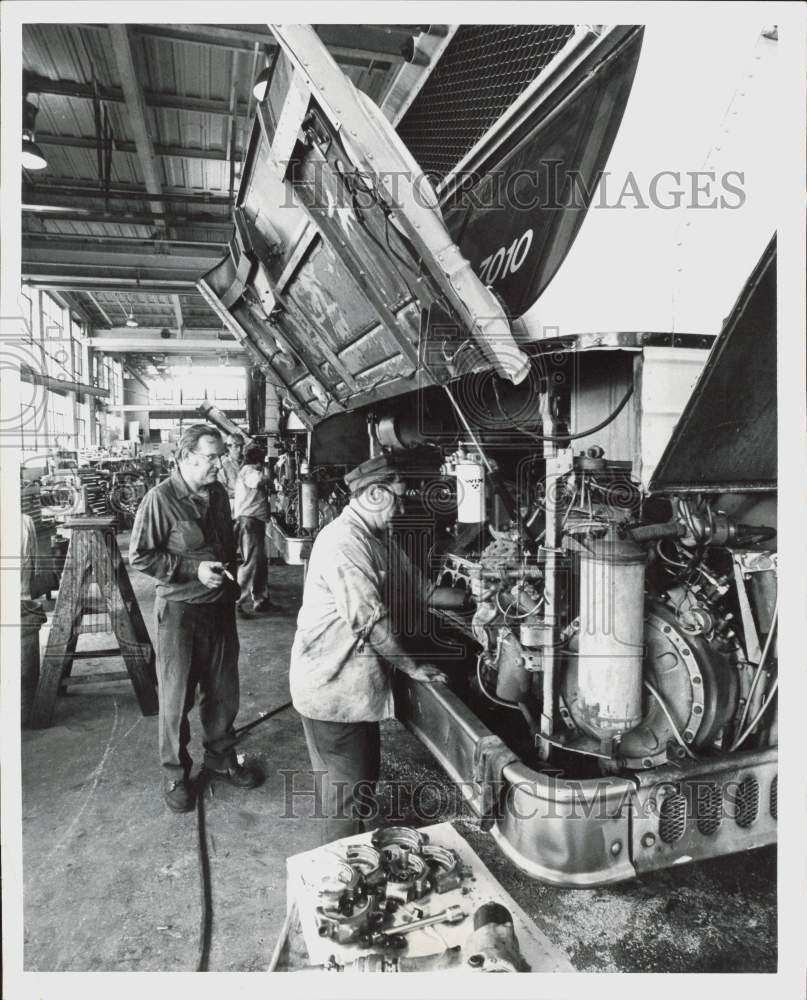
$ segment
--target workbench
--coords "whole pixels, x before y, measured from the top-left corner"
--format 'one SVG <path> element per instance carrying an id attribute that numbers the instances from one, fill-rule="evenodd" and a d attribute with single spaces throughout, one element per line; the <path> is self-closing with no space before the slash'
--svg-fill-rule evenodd
<path id="1" fill-rule="evenodd" d="M 473 972 L 467 963 L 467 944 L 474 929 L 473 916 L 482 904 L 494 901 L 503 905 L 510 912 L 521 953 L 530 972 L 573 972 L 573 967 L 564 953 L 549 941 L 498 882 L 471 847 L 449 822 L 418 829 L 430 843 L 454 850 L 463 865 L 470 869 L 470 877 L 463 879 L 461 886 L 439 894 L 433 890 L 420 900 L 407 904 L 394 915 L 395 925 L 400 924 L 407 909 L 417 907 L 427 916 L 454 906 L 460 906 L 466 915 L 457 923 L 439 923 L 407 933 L 407 948 L 395 955 L 409 959 L 444 954 L 456 946 L 461 949 L 461 963 L 445 971 L 464 974 Z M 319 848 L 289 857 L 287 861 L 287 917 L 270 966 L 270 971 L 299 971 L 328 965 L 332 958 L 340 965 L 348 966 L 358 958 L 379 952 L 377 947 L 365 948 L 357 943 L 341 944 L 331 938 L 319 936 L 315 911 L 318 902 L 304 876 L 334 858 L 344 860 L 347 844 L 370 844 L 372 833 L 367 832 L 330 843 Z"/>

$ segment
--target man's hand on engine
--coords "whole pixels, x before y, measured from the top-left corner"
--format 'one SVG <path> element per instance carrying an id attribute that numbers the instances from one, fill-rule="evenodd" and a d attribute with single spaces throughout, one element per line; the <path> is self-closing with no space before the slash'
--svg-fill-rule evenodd
<path id="1" fill-rule="evenodd" d="M 446 675 L 442 671 L 435 667 L 430 665 L 420 665 L 414 664 L 405 668 L 405 672 L 414 680 L 426 683 L 433 683 L 446 684 L 448 679 Z"/>

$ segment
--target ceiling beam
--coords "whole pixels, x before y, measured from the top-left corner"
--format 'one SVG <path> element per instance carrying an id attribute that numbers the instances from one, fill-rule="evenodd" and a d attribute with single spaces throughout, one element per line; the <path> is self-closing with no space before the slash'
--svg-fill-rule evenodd
<path id="1" fill-rule="evenodd" d="M 158 200 L 162 202 L 172 201 L 205 204 L 214 207 L 230 207 L 231 201 L 226 194 L 216 195 L 163 189 L 163 194 L 157 197 L 142 189 L 114 188 L 107 192 L 98 188 L 98 182 L 76 179 L 66 183 L 60 183 L 56 181 L 50 181 L 46 184 L 36 183 L 28 184 L 23 187 L 22 202 L 36 202 L 46 198 L 61 199 L 67 196 L 75 198 L 135 201 Z"/>
<path id="2" fill-rule="evenodd" d="M 156 156 L 209 160 L 214 161 L 227 161 L 227 151 L 218 149 L 208 149 L 160 144 L 154 144 L 153 150 Z M 95 137 L 77 136 L 60 136 L 48 133 L 36 132 L 36 140 L 39 145 L 45 145 L 91 149 L 95 150 L 97 145 Z M 115 139 L 113 145 L 114 151 L 136 154 L 137 149 L 136 143 Z M 243 150 L 237 150 L 237 158 L 242 158 Z"/>
<path id="3" fill-rule="evenodd" d="M 226 352 L 232 354 L 242 354 L 246 350 L 236 341 L 219 341 L 213 338 L 186 337 L 182 339 L 163 340 L 158 337 L 140 337 L 140 330 L 124 329 L 127 335 L 115 338 L 103 336 L 87 338 L 85 342 L 94 349 L 109 353 L 118 353 L 175 354 L 184 355 L 202 352 L 214 355 L 218 352 Z"/>
<path id="4" fill-rule="evenodd" d="M 165 270 L 188 267 L 198 267 L 201 273 L 219 262 L 222 255 L 216 244 L 207 247 L 195 245 L 175 247 L 166 242 L 159 249 L 143 244 L 115 246 L 112 242 L 100 246 L 89 243 L 81 236 L 76 236 L 73 241 L 56 242 L 41 234 L 34 236 L 25 234 L 22 241 L 23 257 L 28 263 L 38 260 L 52 264 L 62 263 L 69 266 L 92 265 L 114 267 L 131 266 L 144 270 L 150 267 Z"/>
<path id="5" fill-rule="evenodd" d="M 314 29 L 327 47 L 337 53 L 341 52 L 352 53 L 359 52 L 374 56 L 388 56 L 392 62 L 403 61 L 401 50 L 404 44 L 412 35 L 412 31 L 408 29 L 399 29 L 392 26 L 335 24 L 314 25 Z"/>
<path id="6" fill-rule="evenodd" d="M 102 316 L 110 328 L 114 325 L 111 319 L 92 293 L 93 292 L 85 291 L 84 294 L 86 294 L 90 301 Z"/>
<path id="7" fill-rule="evenodd" d="M 142 89 L 135 68 L 133 55 L 126 24 L 110 23 L 109 30 L 112 46 L 125 99 L 126 110 L 134 137 L 138 157 L 146 189 L 150 194 L 162 195 L 161 181 L 158 174 L 154 148 L 152 142 L 146 117 L 146 108 Z M 157 227 L 165 229 L 167 224 L 164 219 L 154 221 Z M 151 203 L 152 211 L 156 216 L 160 209 L 159 203 Z"/>
<path id="8" fill-rule="evenodd" d="M 199 415 L 199 408 L 198 404 L 174 404 L 162 402 L 164 403 L 138 404 L 116 404 L 110 407 L 116 412 L 137 412 L 148 411 L 152 419 L 169 419 L 177 415 Z M 225 407 L 217 407 L 230 418 L 241 419 L 245 417 L 246 410 L 244 406 L 235 408 Z M 202 420 L 201 415 L 198 420 Z"/>
<path id="9" fill-rule="evenodd" d="M 170 336 L 166 337 L 161 336 L 166 326 L 143 324 L 136 328 L 123 327 L 119 323 L 112 326 L 109 331 L 104 331 L 98 335 L 98 340 L 105 340 L 109 337 L 134 335 L 140 337 L 147 336 L 153 338 L 156 343 L 170 343 L 181 345 L 185 338 L 175 329 L 168 328 Z M 237 339 L 224 327 L 219 325 L 201 327 L 185 330 L 194 338 L 210 338 L 210 343 L 238 344 Z"/>
<path id="10" fill-rule="evenodd" d="M 96 244 L 116 243 L 122 248 L 126 245 L 134 244 L 142 248 L 157 250 L 163 246 L 186 248 L 211 248 L 221 253 L 228 243 L 218 240 L 194 240 L 133 237 L 104 233 L 79 234 L 74 233 L 54 232 L 47 230 L 24 230 L 22 234 L 26 237 L 46 237 L 50 241 L 57 242 L 74 241 L 78 238 Z"/>
<path id="11" fill-rule="evenodd" d="M 160 212 L 148 214 L 132 214 L 113 212 L 106 213 L 88 209 L 49 206 L 24 203 L 20 208 L 24 215 L 34 215 L 44 220 L 96 223 L 108 223 L 118 225 L 137 225 L 150 226 L 160 224 L 177 228 L 196 227 L 211 229 L 221 229 L 229 233 L 233 230 L 233 221 L 226 217 L 205 214 L 182 216 Z"/>
<path id="12" fill-rule="evenodd" d="M 190 294 L 198 291 L 196 279 L 175 277 L 168 280 L 161 276 L 155 277 L 140 273 L 136 276 L 112 276 L 100 269 L 98 274 L 66 275 L 60 272 L 60 268 L 35 263 L 28 265 L 23 261 L 22 281 L 35 288 L 71 291 L 102 292 L 133 294 L 158 294 L 163 295 L 178 292 L 182 294 Z"/>
<path id="13" fill-rule="evenodd" d="M 146 360 L 150 357 L 156 360 L 151 362 L 167 369 L 181 367 L 187 363 L 186 358 L 190 357 L 194 365 L 209 365 L 214 356 L 209 353 L 196 354 L 192 353 L 184 355 L 180 354 L 164 354 L 155 350 L 151 355 L 147 354 L 137 354 L 133 356 L 132 363 L 150 363 Z M 245 353 L 234 354 L 225 350 L 225 354 L 229 353 L 230 367 L 241 369 L 250 364 L 249 359 Z M 120 358 L 127 357 L 121 354 Z"/>
<path id="14" fill-rule="evenodd" d="M 101 398 L 109 398 L 109 391 L 88 384 L 70 380 L 61 380 L 32 369 L 24 364 L 20 368 L 20 380 L 32 384 L 37 384 L 59 393 L 70 392 L 95 396 Z"/>
<path id="15" fill-rule="evenodd" d="M 229 102 L 222 99 L 209 99 L 183 95 L 175 95 L 149 91 L 143 91 L 145 105 L 149 107 L 225 116 L 229 116 L 231 112 Z M 59 79 L 55 80 L 24 70 L 24 85 L 26 92 L 40 94 L 92 100 L 94 96 L 93 85 L 70 80 Z M 99 94 L 101 100 L 110 103 L 126 103 L 123 88 L 100 85 Z M 237 102 L 235 109 L 236 115 L 246 115 L 248 106 L 245 102 Z"/>
<path id="16" fill-rule="evenodd" d="M 345 64 L 367 67 L 368 62 L 384 56 L 385 62 L 378 69 L 387 70 L 393 62 L 402 61 L 401 47 L 412 33 L 409 29 L 378 26 L 328 24 L 315 26 L 317 32 L 336 60 Z M 133 31 L 147 37 L 161 38 L 172 41 L 250 51 L 255 43 L 273 49 L 277 44 L 267 25 L 148 25 L 132 25 Z"/>
<path id="17" fill-rule="evenodd" d="M 236 101 L 240 55 L 239 51 L 233 51 L 231 57 L 231 72 L 229 101 L 230 113 L 227 125 L 228 132 L 227 137 L 227 156 L 229 167 L 229 174 L 228 193 L 231 200 L 234 195 L 236 161 L 235 157 L 237 117 L 236 112 Z"/>

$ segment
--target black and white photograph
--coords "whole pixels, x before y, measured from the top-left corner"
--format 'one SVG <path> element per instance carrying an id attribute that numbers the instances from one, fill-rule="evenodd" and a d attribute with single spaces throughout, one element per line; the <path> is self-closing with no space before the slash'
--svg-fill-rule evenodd
<path id="1" fill-rule="evenodd" d="M 771 995 L 791 1000 L 805 996 L 806 808 L 803 737 L 807 466 L 805 462 L 805 5 L 782 3 L 580 4 L 7 3 L 1 10 L 3 215 L 0 337 L 3 995 L 13 999 L 157 994 L 376 997 L 380 987 L 356 973 L 420 973 L 384 984 L 391 996 L 523 997 Z M 481 975 L 516 974 L 496 990 Z"/>

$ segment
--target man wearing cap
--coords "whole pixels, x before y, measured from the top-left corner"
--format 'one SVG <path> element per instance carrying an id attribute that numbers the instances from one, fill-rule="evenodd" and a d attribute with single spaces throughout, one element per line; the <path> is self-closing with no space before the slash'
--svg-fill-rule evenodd
<path id="1" fill-rule="evenodd" d="M 394 595 L 413 568 L 405 555 L 386 532 L 394 516 L 403 510 L 404 482 L 386 455 L 364 462 L 345 477 L 352 498 L 337 519 L 321 529 L 313 545 L 291 654 L 290 686 L 294 707 L 300 713 L 313 771 L 324 772 L 320 796 L 325 819 L 321 827 L 322 843 L 361 831 L 357 813 L 362 794 L 378 781 L 380 766 L 379 720 L 393 716 L 390 671 L 395 668 L 422 682 L 445 682 L 445 676 L 434 666 L 417 663 L 407 650 L 396 617 Z"/>

